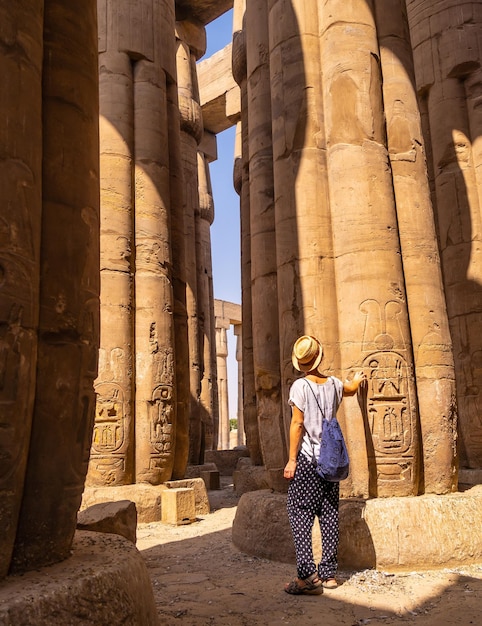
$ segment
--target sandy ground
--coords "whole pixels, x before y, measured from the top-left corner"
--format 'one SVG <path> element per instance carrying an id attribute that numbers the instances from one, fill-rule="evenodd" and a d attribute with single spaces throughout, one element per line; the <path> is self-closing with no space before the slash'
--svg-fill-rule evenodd
<path id="1" fill-rule="evenodd" d="M 374 570 L 339 573 L 340 586 L 334 590 L 326 590 L 319 596 L 293 596 L 283 592 L 284 583 L 295 577 L 295 567 L 242 554 L 231 543 L 231 528 L 236 510 L 237 498 L 229 481 L 224 480 L 222 490 L 209 492 L 212 513 L 189 525 L 171 526 L 159 523 L 139 524 L 137 546 L 146 560 L 151 577 L 161 625 L 191 626 L 271 626 L 292 625 L 355 626 L 385 624 L 415 624 L 421 626 L 482 625 L 482 564 L 434 571 L 403 572 L 395 574 Z"/>

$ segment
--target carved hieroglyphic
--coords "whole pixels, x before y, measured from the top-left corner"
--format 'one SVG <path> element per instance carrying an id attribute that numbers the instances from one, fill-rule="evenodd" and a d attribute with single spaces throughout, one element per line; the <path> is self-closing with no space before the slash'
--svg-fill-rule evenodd
<path id="1" fill-rule="evenodd" d="M 372 445 L 368 452 L 370 462 L 376 464 L 377 486 L 377 495 L 382 496 L 416 494 L 418 477 L 418 433 L 416 401 L 412 367 L 408 361 L 409 355 L 399 318 L 404 310 L 399 301 L 391 301 L 381 304 L 374 300 L 365 300 L 359 308 L 366 316 L 366 320 L 363 347 L 364 356 L 363 367 L 368 379 L 366 414 Z"/>
<path id="2" fill-rule="evenodd" d="M 164 471 L 169 465 L 173 449 L 173 391 L 171 385 L 160 385 L 153 390 L 152 399 L 149 404 L 150 434 L 151 451 L 150 460 L 150 469 Z"/>

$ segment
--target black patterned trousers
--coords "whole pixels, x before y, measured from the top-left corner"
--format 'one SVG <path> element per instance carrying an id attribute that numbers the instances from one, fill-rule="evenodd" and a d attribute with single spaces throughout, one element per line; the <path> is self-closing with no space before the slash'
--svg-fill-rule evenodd
<path id="1" fill-rule="evenodd" d="M 337 570 L 337 553 L 339 538 L 339 519 L 338 515 L 339 495 L 339 482 L 326 482 L 317 474 L 314 467 L 306 457 L 300 453 L 297 460 L 297 466 L 294 477 L 291 481 L 288 490 L 287 510 L 295 547 L 297 566 L 297 574 L 300 579 L 304 579 L 317 571 L 321 579 L 333 578 Z M 315 516 L 318 517 L 320 527 L 322 544 L 322 559 L 317 568 L 313 558 L 312 537 L 312 531 L 315 520 Z"/>

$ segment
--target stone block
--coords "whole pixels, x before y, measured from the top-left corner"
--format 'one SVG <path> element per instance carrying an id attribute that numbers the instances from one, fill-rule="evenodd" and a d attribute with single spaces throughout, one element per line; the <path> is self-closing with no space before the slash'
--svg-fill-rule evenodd
<path id="1" fill-rule="evenodd" d="M 137 516 L 136 506 L 134 502 L 127 500 L 123 500 L 115 502 L 106 502 L 93 505 L 78 513 L 77 522 L 77 528 L 80 530 L 86 530 L 121 535 L 136 544 Z"/>
<path id="2" fill-rule="evenodd" d="M 194 490 L 195 502 L 195 511 L 196 515 L 206 515 L 210 513 L 210 506 L 205 483 L 203 479 L 198 475 L 197 477 L 168 481 L 164 484 L 168 489 L 183 488 L 190 488 Z M 209 467 L 209 470 L 216 470 L 216 468 Z"/>
<path id="3" fill-rule="evenodd" d="M 209 470 L 207 471 L 201 471 L 200 477 L 204 482 L 207 490 L 216 490 L 220 489 L 220 474 L 218 470 Z"/>
<path id="4" fill-rule="evenodd" d="M 161 493 L 166 489 L 165 485 L 150 485 L 146 483 L 138 483 L 138 484 L 104 487 L 86 487 L 84 491 L 81 506 L 81 511 L 95 504 L 116 501 L 129 500 L 135 503 L 137 514 L 137 522 L 142 523 L 149 523 L 161 520 Z"/>
<path id="5" fill-rule="evenodd" d="M 196 519 L 195 512 L 195 502 L 194 489 L 190 488 L 175 488 L 164 490 L 161 495 L 162 505 L 162 515 L 161 522 L 176 525 L 180 525 L 192 523 Z"/>

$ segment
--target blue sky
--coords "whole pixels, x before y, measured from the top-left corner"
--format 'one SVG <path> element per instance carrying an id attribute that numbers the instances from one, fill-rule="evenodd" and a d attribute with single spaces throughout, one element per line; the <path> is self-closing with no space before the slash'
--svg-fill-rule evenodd
<path id="1" fill-rule="evenodd" d="M 235 131 L 234 127 L 217 135 L 218 160 L 210 164 L 210 171 L 214 203 L 215 216 L 211 231 L 214 294 L 215 298 L 241 304 L 239 197 L 233 186 L 233 174 Z M 207 50 L 204 58 L 208 58 L 214 53 L 225 47 L 232 39 L 232 9 L 206 27 L 207 37 Z M 231 328 L 228 332 L 228 393 L 230 418 L 237 418 L 238 375 L 238 366 L 235 358 L 236 350 L 236 339 Z"/>
<path id="2" fill-rule="evenodd" d="M 241 304 L 240 251 L 239 210 L 239 197 L 233 186 L 233 172 L 235 128 L 233 127 L 217 135 L 218 159 L 210 165 L 210 170 L 215 210 L 215 218 L 211 229 L 214 293 L 215 298 Z M 232 39 L 232 9 L 206 27 L 207 35 L 207 52 L 203 58 L 207 58 L 230 43 Z"/>

